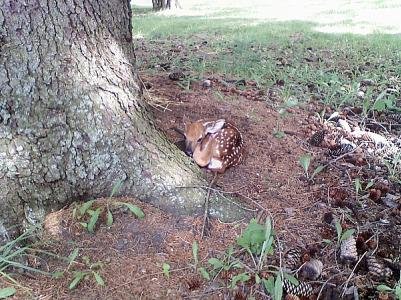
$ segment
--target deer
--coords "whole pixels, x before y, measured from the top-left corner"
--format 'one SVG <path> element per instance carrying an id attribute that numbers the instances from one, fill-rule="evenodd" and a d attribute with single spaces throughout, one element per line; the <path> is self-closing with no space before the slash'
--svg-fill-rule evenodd
<path id="1" fill-rule="evenodd" d="M 215 173 L 224 173 L 227 168 L 238 165 L 243 160 L 243 147 L 244 145 L 241 133 L 239 131 L 233 124 L 228 122 L 224 119 L 218 119 L 220 120 L 206 122 L 200 121 L 193 122 L 186 125 L 184 133 L 186 153 L 193 158 L 196 163 L 201 167 L 205 167 Z"/>
<path id="2" fill-rule="evenodd" d="M 228 122 L 224 119 L 217 119 L 219 120 L 205 122 L 201 120 L 187 124 L 184 131 L 176 130 L 177 132 L 182 133 L 185 138 L 185 152 L 194 159 L 195 162 L 201 167 L 205 167 L 214 173 L 214 176 L 210 183 L 205 202 L 204 217 L 201 235 L 202 240 L 208 227 L 209 200 L 212 187 L 219 173 L 221 174 L 225 172 L 227 168 L 238 165 L 243 160 L 243 151 L 244 145 L 242 136 L 238 129 L 233 124 Z"/>

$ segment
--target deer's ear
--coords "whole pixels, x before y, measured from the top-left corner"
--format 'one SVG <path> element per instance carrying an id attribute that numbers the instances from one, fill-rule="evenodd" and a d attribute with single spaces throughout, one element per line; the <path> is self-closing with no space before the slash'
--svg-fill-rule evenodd
<path id="1" fill-rule="evenodd" d="M 191 124 L 190 118 L 188 116 L 184 115 L 183 114 L 182 120 L 182 124 L 183 122 L 184 127 L 188 125 L 190 122 Z"/>
<path id="2" fill-rule="evenodd" d="M 210 122 L 204 123 L 205 131 L 206 133 L 210 133 L 213 134 L 217 132 L 222 129 L 225 123 L 225 119 L 220 119 L 214 122 Z"/>

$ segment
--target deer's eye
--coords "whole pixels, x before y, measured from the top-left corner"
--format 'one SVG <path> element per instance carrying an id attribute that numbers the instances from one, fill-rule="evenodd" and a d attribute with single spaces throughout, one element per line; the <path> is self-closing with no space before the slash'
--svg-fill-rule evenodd
<path id="1" fill-rule="evenodd" d="M 197 141 L 197 143 L 200 143 L 202 141 L 202 137 L 200 137 Z"/>

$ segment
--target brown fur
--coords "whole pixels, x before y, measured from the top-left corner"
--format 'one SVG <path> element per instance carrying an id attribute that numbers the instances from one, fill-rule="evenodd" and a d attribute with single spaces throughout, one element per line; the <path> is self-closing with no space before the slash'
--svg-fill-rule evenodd
<path id="1" fill-rule="evenodd" d="M 229 167 L 237 165 L 242 161 L 243 155 L 243 142 L 241 134 L 233 124 L 225 122 L 224 120 L 218 120 L 213 122 L 205 122 L 203 123 L 199 121 L 189 124 L 186 128 L 185 133 L 187 149 L 188 151 L 192 152 L 192 157 L 199 166 L 204 167 L 208 167 L 210 170 L 222 173 Z"/>

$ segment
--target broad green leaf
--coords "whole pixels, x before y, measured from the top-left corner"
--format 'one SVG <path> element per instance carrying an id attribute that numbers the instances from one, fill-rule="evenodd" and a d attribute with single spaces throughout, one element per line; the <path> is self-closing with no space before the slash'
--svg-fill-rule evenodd
<path id="1" fill-rule="evenodd" d="M 247 273 L 240 273 L 240 274 L 233 276 L 231 282 L 231 288 L 234 288 L 237 284 L 239 282 L 245 282 L 249 280 L 250 278 L 249 274 Z"/>
<path id="2" fill-rule="evenodd" d="M 243 264 L 240 262 L 236 262 L 231 265 L 234 269 L 235 268 L 238 269 L 243 268 Z"/>
<path id="3" fill-rule="evenodd" d="M 251 219 L 250 222 L 247 227 L 241 235 L 237 239 L 237 244 L 248 251 L 252 253 L 255 253 L 260 254 L 262 249 L 263 244 L 265 240 L 265 226 L 262 225 L 258 223 L 255 219 Z"/>
<path id="4" fill-rule="evenodd" d="M 381 100 L 385 95 L 386 97 L 387 91 L 385 90 L 381 92 L 376 99 L 375 103 L 376 102 L 377 102 Z"/>
<path id="5" fill-rule="evenodd" d="M 85 222 L 79 222 L 79 224 L 85 228 L 89 227 L 87 226 L 89 225 Z"/>
<path id="6" fill-rule="evenodd" d="M 299 158 L 299 162 L 304 170 L 306 174 L 308 171 L 311 159 L 311 156 L 309 154 L 305 154 L 303 155 Z"/>
<path id="7" fill-rule="evenodd" d="M 401 285 L 399 282 L 399 286 L 398 284 L 395 288 L 395 295 L 397 296 L 398 300 L 401 300 Z"/>
<path id="8" fill-rule="evenodd" d="M 366 185 L 365 190 L 366 190 L 373 186 L 374 182 L 373 180 L 370 180 L 368 184 Z"/>
<path id="9" fill-rule="evenodd" d="M 281 277 L 281 274 L 278 274 L 276 280 L 275 279 L 274 292 L 274 299 L 276 300 L 280 300 L 282 299 L 283 291 L 283 285 Z"/>
<path id="10" fill-rule="evenodd" d="M 75 260 L 79 253 L 79 248 L 75 248 L 68 257 L 68 263 L 71 264 L 74 260 L 75 262 Z"/>
<path id="11" fill-rule="evenodd" d="M 229 257 L 229 258 L 233 255 L 234 251 L 234 249 L 233 245 L 230 245 L 227 250 L 226 253 L 227 253 L 227 257 Z"/>
<path id="12" fill-rule="evenodd" d="M 87 273 L 81 272 L 75 272 L 74 277 L 74 278 L 71 282 L 69 286 L 69 288 L 70 290 L 75 288 L 83 278 L 86 274 Z"/>
<path id="13" fill-rule="evenodd" d="M 57 271 L 53 273 L 52 276 L 54 278 L 58 279 L 63 277 L 64 276 L 64 272 L 62 271 Z"/>
<path id="14" fill-rule="evenodd" d="M 145 216 L 145 215 L 141 209 L 137 206 L 130 203 L 122 202 L 117 202 L 117 204 L 125 206 L 137 217 L 140 219 L 144 218 Z"/>
<path id="15" fill-rule="evenodd" d="M 83 216 L 87 210 L 91 207 L 94 201 L 95 200 L 91 200 L 89 201 L 88 201 L 84 203 L 80 206 L 79 211 L 80 215 Z"/>
<path id="16" fill-rule="evenodd" d="M 102 269 L 103 263 L 99 261 L 99 262 L 94 263 L 90 265 L 90 269 L 93 270 L 99 270 L 101 267 Z M 87 264 L 89 264 L 89 261 L 87 261 Z"/>
<path id="17" fill-rule="evenodd" d="M 347 240 L 350 237 L 354 234 L 355 230 L 356 229 L 349 229 L 347 230 L 343 233 L 341 237 L 341 241 Z"/>
<path id="18" fill-rule="evenodd" d="M 16 293 L 16 289 L 13 287 L 8 287 L 0 289 L 0 299 L 4 299 L 13 295 Z"/>
<path id="19" fill-rule="evenodd" d="M 269 294 L 269 295 L 273 296 L 274 292 L 274 278 L 273 276 L 269 276 L 267 280 L 264 278 L 262 278 L 262 282 L 266 290 Z"/>
<path id="20" fill-rule="evenodd" d="M 113 216 L 110 210 L 108 208 L 107 213 L 107 219 L 106 224 L 107 226 L 111 226 L 112 225 L 114 220 L 113 221 Z"/>
<path id="21" fill-rule="evenodd" d="M 294 285 L 297 286 L 299 285 L 299 280 L 298 282 L 297 278 L 292 275 L 287 273 L 283 273 L 284 277 Z"/>
<path id="22" fill-rule="evenodd" d="M 322 171 L 324 170 L 325 166 L 321 165 L 319 165 L 314 171 L 312 175 L 312 179 L 313 178 Z"/>
<path id="23" fill-rule="evenodd" d="M 98 285 L 104 286 L 104 284 L 105 284 L 103 279 L 96 271 L 92 271 L 93 274 Z"/>
<path id="24" fill-rule="evenodd" d="M 260 284 L 261 280 L 261 279 L 258 274 L 255 274 L 255 282 L 256 284 Z"/>
<path id="25" fill-rule="evenodd" d="M 121 188 L 123 184 L 123 181 L 125 180 L 121 180 L 117 181 L 115 185 L 113 187 L 112 191 L 110 195 L 110 198 L 112 198 Z"/>
<path id="26" fill-rule="evenodd" d="M 223 263 L 222 261 L 216 258 L 210 258 L 208 261 L 209 264 L 212 265 L 214 270 L 222 268 L 224 264 Z"/>
<path id="27" fill-rule="evenodd" d="M 199 271 L 203 278 L 209 281 L 210 280 L 210 276 L 208 272 L 207 272 L 205 268 L 201 267 L 200 269 L 199 267 Z"/>
<path id="28" fill-rule="evenodd" d="M 271 220 L 268 216 L 268 218 L 266 218 L 265 225 L 265 241 L 267 241 L 272 234 L 272 225 Z"/>
<path id="29" fill-rule="evenodd" d="M 169 278 L 170 272 L 170 265 L 167 263 L 163 263 L 162 267 L 163 273 L 165 277 Z"/>
<path id="30" fill-rule="evenodd" d="M 199 249 L 197 241 L 194 241 L 192 245 L 192 252 L 195 265 L 196 267 L 198 264 L 198 251 Z"/>
<path id="31" fill-rule="evenodd" d="M 393 289 L 386 285 L 380 284 L 382 285 L 379 285 L 375 288 L 380 292 L 389 292 L 393 291 Z"/>
<path id="32" fill-rule="evenodd" d="M 97 208 L 92 215 L 88 223 L 88 227 L 87 228 L 90 233 L 93 233 L 94 231 L 95 226 L 98 220 L 99 216 L 101 212 L 101 208 Z"/>
<path id="33" fill-rule="evenodd" d="M 85 212 L 90 216 L 94 216 L 92 215 L 95 214 L 95 210 L 91 209 L 89 209 Z"/>
<path id="34" fill-rule="evenodd" d="M 323 239 L 322 241 L 327 244 L 331 244 L 333 242 L 331 240 L 327 239 Z"/>
<path id="35" fill-rule="evenodd" d="M 373 109 L 380 112 L 386 109 L 386 102 L 387 101 L 379 100 L 374 103 Z"/>

